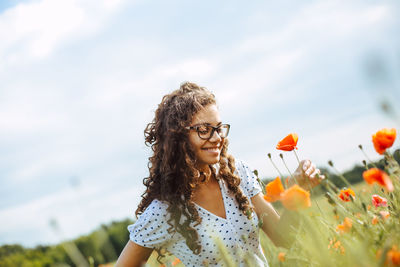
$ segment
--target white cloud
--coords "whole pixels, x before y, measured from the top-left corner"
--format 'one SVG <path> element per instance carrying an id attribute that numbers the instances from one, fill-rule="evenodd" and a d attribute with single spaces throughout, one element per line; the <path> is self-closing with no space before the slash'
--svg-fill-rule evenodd
<path id="1" fill-rule="evenodd" d="M 41 58 L 48 56 L 59 46 L 76 38 L 86 37 L 96 32 L 106 22 L 108 17 L 122 5 L 122 1 L 116 1 L 106 0 L 102 1 L 88 0 L 81 1 L 73 0 L 42 0 L 19 4 L 7 10 L 0 15 L 0 41 L 0 58 L 3 63 L 17 64 L 30 59 Z"/>

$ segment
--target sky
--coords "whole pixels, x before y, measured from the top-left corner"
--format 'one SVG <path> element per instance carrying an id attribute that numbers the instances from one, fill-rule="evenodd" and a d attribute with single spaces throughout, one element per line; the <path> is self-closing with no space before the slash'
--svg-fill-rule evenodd
<path id="1" fill-rule="evenodd" d="M 275 146 L 288 133 L 295 132 L 299 135 L 298 154 L 301 159 L 310 159 L 319 167 L 327 167 L 328 160 L 332 160 L 340 171 L 349 169 L 366 158 L 357 147 L 360 143 L 371 160 L 379 159 L 371 144 L 371 134 L 382 128 L 400 128 L 399 118 L 386 113 L 380 108 L 382 103 L 393 106 L 395 113 L 400 114 L 400 109 L 394 105 L 400 100 L 400 4 L 396 1 L 253 1 L 244 3 L 237 1 L 193 1 L 63 0 L 1 0 L 0 8 L 0 245 L 17 243 L 27 246 L 55 243 L 89 233 L 101 224 L 128 218 L 134 219 L 134 212 L 144 190 L 142 179 L 148 174 L 147 165 L 150 149 L 144 145 L 143 130 L 151 120 L 162 96 L 178 88 L 183 81 L 194 82 L 211 90 L 216 96 L 223 121 L 231 124 L 229 152 L 259 171 L 261 177 L 276 177 L 277 172 L 267 158 L 269 152 L 282 172 L 286 172 Z M 293 153 L 284 153 L 289 169 L 295 170 L 297 164 Z"/>

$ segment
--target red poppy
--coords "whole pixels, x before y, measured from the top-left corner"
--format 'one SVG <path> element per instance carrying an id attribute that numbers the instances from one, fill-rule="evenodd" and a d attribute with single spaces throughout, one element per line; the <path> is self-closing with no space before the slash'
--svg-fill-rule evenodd
<path id="1" fill-rule="evenodd" d="M 372 194 L 372 202 L 375 207 L 386 207 L 387 205 L 387 199 L 379 196 L 379 195 L 374 194 L 373 196 Z"/>
<path id="2" fill-rule="evenodd" d="M 338 195 L 340 199 L 346 202 L 348 202 L 354 199 L 355 198 L 355 194 L 353 190 L 349 188 L 345 189 L 343 189 L 341 190 L 339 195 Z"/>
<path id="3" fill-rule="evenodd" d="M 307 208 L 311 206 L 310 193 L 301 188 L 299 185 L 295 184 L 281 194 L 281 201 L 284 207 L 289 210 L 296 210 L 303 209 Z"/>
<path id="4" fill-rule="evenodd" d="M 372 168 L 363 172 L 363 177 L 365 181 L 369 184 L 371 184 L 375 182 L 379 184 L 381 186 L 387 189 L 387 191 L 392 192 L 394 188 L 392 182 L 387 174 L 383 171 L 377 168 Z"/>
<path id="5" fill-rule="evenodd" d="M 296 133 L 292 133 L 288 135 L 277 144 L 276 149 L 286 151 L 291 151 L 298 148 L 296 147 L 298 140 L 298 136 Z"/>
<path id="6" fill-rule="evenodd" d="M 389 148 L 392 146 L 396 138 L 396 129 L 393 128 L 391 129 L 384 128 L 376 132 L 372 137 L 373 144 L 375 149 L 377 153 L 382 154 Z"/>
<path id="7" fill-rule="evenodd" d="M 274 202 L 280 199 L 282 191 L 283 192 L 284 192 L 284 188 L 281 182 L 280 177 L 277 177 L 276 179 L 270 182 L 265 186 L 266 194 L 263 198 L 269 202 Z"/>

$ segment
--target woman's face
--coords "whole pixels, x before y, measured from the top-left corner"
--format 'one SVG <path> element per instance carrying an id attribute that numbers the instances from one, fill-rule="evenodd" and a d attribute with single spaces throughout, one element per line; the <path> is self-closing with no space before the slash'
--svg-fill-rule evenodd
<path id="1" fill-rule="evenodd" d="M 192 129 L 189 134 L 189 141 L 193 148 L 196 156 L 197 166 L 196 166 L 199 170 L 206 171 L 209 165 L 219 162 L 221 150 L 222 149 L 223 139 L 218 134 L 215 130 L 213 134 L 208 140 L 201 139 L 198 134 L 196 130 Z M 220 117 L 218 109 L 215 104 L 209 104 L 202 109 L 193 116 L 192 122 L 190 126 L 195 126 L 205 124 L 205 125 L 218 126 L 222 123 Z"/>

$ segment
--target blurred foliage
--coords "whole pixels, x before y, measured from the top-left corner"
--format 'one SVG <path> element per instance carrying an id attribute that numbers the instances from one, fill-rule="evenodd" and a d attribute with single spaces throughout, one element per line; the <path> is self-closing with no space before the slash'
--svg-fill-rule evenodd
<path id="1" fill-rule="evenodd" d="M 127 226 L 133 223 L 131 219 L 127 219 L 117 222 L 112 222 L 107 225 L 102 225 L 92 233 L 80 237 L 74 240 L 66 241 L 56 245 L 49 246 L 39 245 L 34 248 L 26 248 L 18 244 L 12 245 L 6 245 L 0 246 L 0 267 L 13 267 L 17 266 L 26 267 L 75 266 L 74 262 L 70 258 L 65 250 L 66 244 L 75 244 L 81 253 L 93 267 L 97 265 L 115 261 L 129 239 L 127 232 Z"/>

